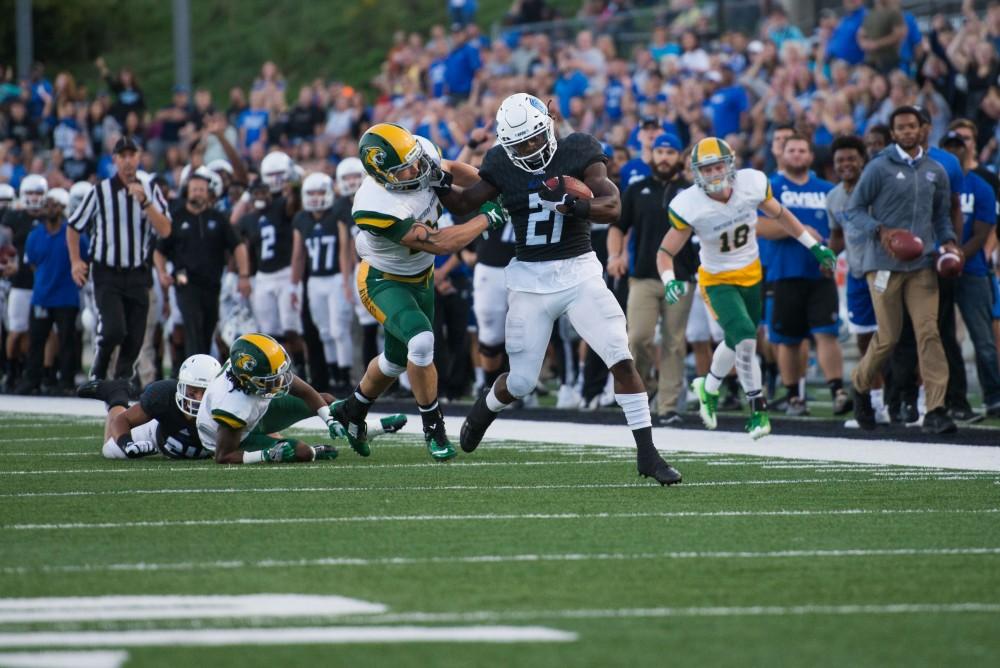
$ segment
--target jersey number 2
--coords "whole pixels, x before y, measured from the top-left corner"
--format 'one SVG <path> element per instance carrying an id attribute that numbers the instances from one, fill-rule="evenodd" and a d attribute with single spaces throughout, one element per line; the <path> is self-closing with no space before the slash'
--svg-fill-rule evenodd
<path id="1" fill-rule="evenodd" d="M 563 214 L 544 209 L 541 204 L 541 199 L 538 193 L 531 193 L 529 197 L 529 214 L 525 245 L 532 246 L 559 243 L 563 226 Z M 552 228 L 551 239 L 543 234 L 536 234 L 536 225 L 540 222 L 546 222 L 552 220 Z"/>
<path id="2" fill-rule="evenodd" d="M 271 259 L 275 256 L 276 229 L 272 226 L 268 225 L 261 228 L 260 231 L 261 244 L 260 248 L 261 260 L 266 261 Z"/>
<path id="3" fill-rule="evenodd" d="M 740 248 L 747 243 L 750 229 L 748 225 L 741 225 L 733 230 L 732 246 L 730 245 L 729 234 L 728 232 L 721 234 L 721 246 L 720 250 L 723 252 L 728 252 L 734 249 Z"/>

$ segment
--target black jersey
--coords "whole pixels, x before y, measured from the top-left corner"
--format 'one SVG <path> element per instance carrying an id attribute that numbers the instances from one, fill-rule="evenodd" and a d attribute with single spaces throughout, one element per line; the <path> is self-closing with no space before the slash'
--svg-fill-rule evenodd
<path id="1" fill-rule="evenodd" d="M 589 222 L 542 208 L 539 195 L 545 180 L 553 176 L 568 175 L 583 180 L 585 171 L 592 163 L 608 161 L 600 144 L 593 136 L 582 133 L 574 133 L 559 140 L 556 152 L 544 172 L 532 173 L 517 167 L 510 159 L 502 146 L 496 145 L 487 152 L 479 171 L 480 177 L 495 187 L 502 195 L 502 203 L 509 213 L 514 227 L 517 259 L 521 261 L 546 261 L 576 257 L 592 251 Z"/>
<path id="2" fill-rule="evenodd" d="M 476 262 L 490 267 L 506 267 L 514 256 L 516 248 L 513 222 L 508 222 L 502 230 L 493 230 L 479 237 L 474 247 L 476 255 Z"/>
<path id="3" fill-rule="evenodd" d="M 293 220 L 293 226 L 301 234 L 309 256 L 308 269 L 310 277 L 332 276 L 339 273 L 339 230 L 338 221 L 334 215 L 334 209 L 332 208 L 323 212 L 320 218 L 316 219 L 312 212 L 302 211 L 298 212 Z"/>
<path id="4" fill-rule="evenodd" d="M 156 446 L 164 456 L 177 459 L 193 459 L 209 457 L 211 453 L 202 447 L 194 420 L 185 415 L 178 406 L 175 398 L 177 383 L 173 378 L 154 382 L 146 387 L 140 397 L 139 402 L 146 414 L 158 421 Z"/>
<path id="5" fill-rule="evenodd" d="M 286 200 L 282 197 L 274 200 L 266 209 L 254 211 L 243 216 L 238 223 L 241 232 L 251 249 L 251 254 L 258 272 L 272 273 L 290 267 L 293 236 L 291 219 L 286 213 Z"/>
<path id="6" fill-rule="evenodd" d="M 18 255 L 18 270 L 10 279 L 11 288 L 32 289 L 34 273 L 32 268 L 24 260 L 27 237 L 34 228 L 40 225 L 44 225 L 43 217 L 30 215 L 26 210 L 20 210 L 8 209 L 0 222 L 1 224 L 10 228 L 12 232 L 11 244 L 16 248 Z"/>

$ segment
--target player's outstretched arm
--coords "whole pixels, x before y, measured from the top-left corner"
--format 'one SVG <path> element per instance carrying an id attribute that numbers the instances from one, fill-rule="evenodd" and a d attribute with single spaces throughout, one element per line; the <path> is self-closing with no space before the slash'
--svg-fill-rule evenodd
<path id="1" fill-rule="evenodd" d="M 480 208 L 480 214 L 465 223 L 456 225 L 443 229 L 433 229 L 423 223 L 414 223 L 400 241 L 401 246 L 438 255 L 448 255 L 456 253 L 467 246 L 486 230 L 501 228 L 510 220 L 506 210 L 492 202 L 486 202 Z"/>
<path id="2" fill-rule="evenodd" d="M 606 164 L 602 162 L 595 162 L 588 167 L 584 174 L 584 181 L 596 197 L 590 201 L 590 211 L 588 219 L 595 222 L 610 224 L 616 222 L 621 214 L 621 200 L 620 193 L 617 187 L 608 177 Z"/>
<path id="3" fill-rule="evenodd" d="M 766 215 L 777 222 L 788 235 L 810 250 L 823 270 L 827 272 L 832 272 L 836 264 L 836 255 L 826 246 L 822 242 L 815 230 L 810 231 L 799 221 L 795 215 L 774 198 L 770 198 L 759 205 L 759 209 Z"/>
<path id="4" fill-rule="evenodd" d="M 676 303 L 685 293 L 687 289 L 687 283 L 676 279 L 673 269 L 673 258 L 681 250 L 693 233 L 691 228 L 682 229 L 671 228 L 663 237 L 657 253 L 657 268 L 664 284 L 665 298 L 670 305 Z"/>
<path id="5" fill-rule="evenodd" d="M 454 215 L 466 215 L 475 211 L 484 204 L 489 201 L 497 198 L 499 191 L 488 182 L 481 179 L 477 175 L 476 179 L 472 184 L 465 187 L 454 185 L 448 188 L 435 188 L 441 203 Z M 455 173 L 456 185 L 466 180 L 467 175 L 463 168 Z M 453 170 L 455 164 L 461 165 L 461 163 L 452 163 Z"/>
<path id="6" fill-rule="evenodd" d="M 244 453 L 239 450 L 241 429 L 236 429 L 220 422 L 216 435 L 215 463 L 220 464 L 240 464 L 244 463 Z"/>

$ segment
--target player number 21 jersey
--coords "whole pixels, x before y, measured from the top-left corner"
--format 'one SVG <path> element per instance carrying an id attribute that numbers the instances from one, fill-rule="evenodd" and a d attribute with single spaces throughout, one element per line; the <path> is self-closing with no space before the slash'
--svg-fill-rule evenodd
<path id="1" fill-rule="evenodd" d="M 759 282 L 762 278 L 758 247 L 755 231 L 758 205 L 772 198 L 770 182 L 763 172 L 752 169 L 737 170 L 732 193 L 727 202 L 720 202 L 711 198 L 698 186 L 689 187 L 676 196 L 670 204 L 668 215 L 672 225 L 681 230 L 692 228 L 701 241 L 699 281 L 702 285 L 731 284 L 749 286 Z"/>

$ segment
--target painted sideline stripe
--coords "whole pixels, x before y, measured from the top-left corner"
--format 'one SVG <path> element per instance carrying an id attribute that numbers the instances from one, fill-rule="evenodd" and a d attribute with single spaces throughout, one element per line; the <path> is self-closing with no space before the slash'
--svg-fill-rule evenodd
<path id="1" fill-rule="evenodd" d="M 224 526 L 247 525 L 399 522 L 474 521 L 608 519 L 743 517 L 774 517 L 908 515 L 931 514 L 1000 514 L 1000 508 L 966 509 L 927 509 L 844 509 L 810 510 L 742 511 L 733 510 L 614 513 L 552 513 L 437 515 L 382 515 L 300 518 L 248 518 L 114 522 L 78 523 L 36 523 L 0 525 L 0 530 L 48 530 L 150 528 L 181 526 Z"/>
<path id="2" fill-rule="evenodd" d="M 969 547 L 965 548 L 913 548 L 761 551 L 704 551 L 637 553 L 568 553 L 460 556 L 442 557 L 388 557 L 366 558 L 333 556 L 308 559 L 284 560 L 232 560 L 150 563 L 145 562 L 73 565 L 44 565 L 36 567 L 13 566 L 0 568 L 1 575 L 21 575 L 35 573 L 52 573 L 158 571 L 202 571 L 206 569 L 318 567 L 333 566 L 400 566 L 466 563 L 515 563 L 613 561 L 718 559 L 844 558 L 892 556 L 1000 556 L 1000 547 Z"/>
<path id="3" fill-rule="evenodd" d="M 327 616 L 385 613 L 388 609 L 385 605 L 334 595 L 258 594 L 260 595 L 206 596 L 172 595 L 74 597 L 49 597 L 0 599 L 0 623 L 18 623 L 105 620 L 129 620 L 225 618 Z"/>
<path id="4" fill-rule="evenodd" d="M 181 488 L 159 489 L 126 489 L 118 490 L 3 493 L 0 498 L 20 498 L 98 496 L 196 494 L 297 493 L 416 491 L 517 491 L 540 490 L 609 489 L 637 489 L 650 488 L 647 483 L 583 483 L 577 484 L 469 485 L 385 486 L 272 487 L 256 488 Z M 842 478 L 751 480 L 730 480 L 685 482 L 677 490 L 693 487 L 789 485 L 842 483 L 851 484 L 859 483 L 922 482 L 943 480 L 938 476 L 926 475 L 922 477 L 908 476 L 897 478 Z M 994 479 L 995 474 L 991 473 L 986 478 L 966 475 L 946 476 L 945 480 L 976 481 L 1000 483 Z"/>
<path id="5" fill-rule="evenodd" d="M 119 668 L 128 660 L 129 654 L 124 651 L 84 651 L 80 652 L 38 652 L 4 653 L 0 654 L 0 667 L 7 668 Z"/>
<path id="6" fill-rule="evenodd" d="M 578 609 L 511 611 L 478 611 L 463 613 L 430 613 L 424 612 L 404 613 L 375 616 L 363 621 L 374 623 L 412 622 L 470 622 L 500 620 L 504 621 L 562 619 L 654 618 L 663 617 L 720 617 L 765 616 L 862 615 L 978 613 L 1000 614 L 1000 603 L 980 602 L 963 602 L 950 604 L 926 603 L 836 605 L 762 606 L 726 607 L 669 607 L 621 609 Z"/>
<path id="7" fill-rule="evenodd" d="M 0 635 L 0 647 L 125 647 L 182 646 L 282 645 L 370 643 L 451 642 L 477 642 L 500 643 L 527 642 L 571 642 L 577 640 L 577 634 L 543 627 L 481 626 L 446 627 L 392 626 L 386 627 L 342 626 L 338 627 L 215 629 L 200 629 L 121 631 L 4 633 Z"/>

